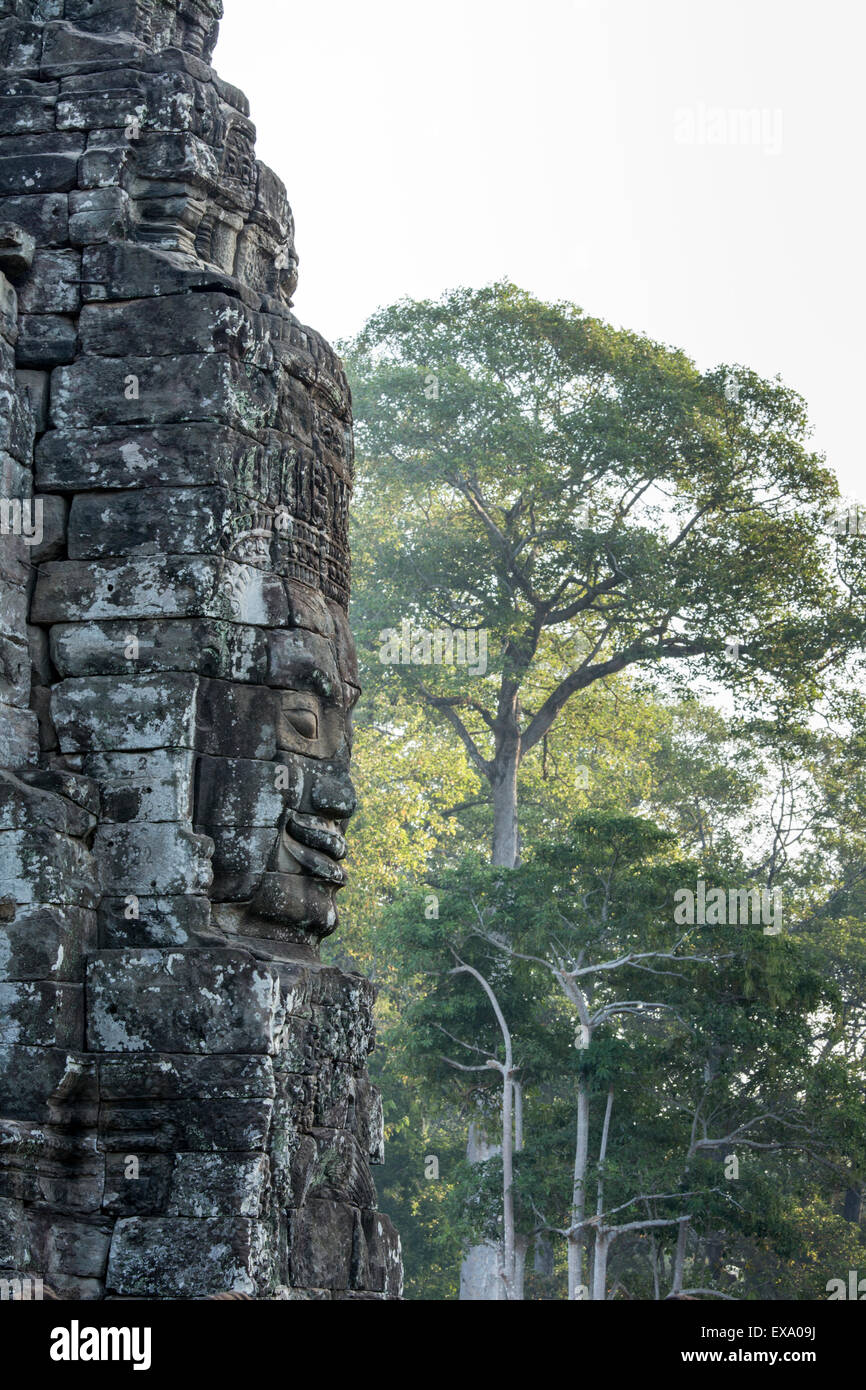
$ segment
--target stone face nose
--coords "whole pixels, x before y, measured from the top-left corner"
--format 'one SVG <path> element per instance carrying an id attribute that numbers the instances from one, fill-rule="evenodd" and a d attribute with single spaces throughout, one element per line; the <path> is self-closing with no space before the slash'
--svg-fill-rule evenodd
<path id="1" fill-rule="evenodd" d="M 315 811 L 331 817 L 347 819 L 353 815 L 357 805 L 356 791 L 347 769 L 338 773 L 333 772 L 316 774 L 313 779 L 310 793 L 312 806 Z"/>

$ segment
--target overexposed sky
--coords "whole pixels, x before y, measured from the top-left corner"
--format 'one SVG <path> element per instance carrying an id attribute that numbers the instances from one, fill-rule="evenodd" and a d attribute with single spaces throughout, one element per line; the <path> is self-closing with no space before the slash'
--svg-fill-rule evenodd
<path id="1" fill-rule="evenodd" d="M 589 313 L 685 349 L 702 367 L 736 361 L 795 386 L 809 401 L 817 446 L 825 450 L 847 493 L 866 499 L 861 405 L 866 375 L 866 291 L 864 277 L 864 64 L 866 12 L 855 0 L 441 0 L 313 0 L 224 0 L 226 12 L 215 62 L 221 76 L 246 91 L 259 132 L 258 153 L 285 180 L 295 213 L 301 266 L 296 313 L 333 339 L 354 333 L 374 309 L 402 296 L 435 296 L 457 285 L 481 285 L 504 275 L 545 299 L 571 299 Z"/>

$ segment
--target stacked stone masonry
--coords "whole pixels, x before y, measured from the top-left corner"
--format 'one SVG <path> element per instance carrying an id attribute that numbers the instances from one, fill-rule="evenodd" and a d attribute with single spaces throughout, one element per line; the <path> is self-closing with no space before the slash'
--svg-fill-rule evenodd
<path id="1" fill-rule="evenodd" d="M 210 68 L 221 0 L 0 0 L 0 504 L 0 1280 L 40 1275 L 63 1299 L 199 1299 L 232 1290 L 260 1299 L 388 1299 L 401 1297 L 400 1241 L 377 1207 L 370 1166 L 384 1159 L 381 1103 L 367 1076 L 374 994 L 368 981 L 321 964 L 319 942 L 336 928 L 347 824 L 355 805 L 348 764 L 358 673 L 347 619 L 352 433 L 349 387 L 334 351 L 290 313 L 298 273 L 292 217 L 282 183 L 257 160 L 247 101 Z"/>

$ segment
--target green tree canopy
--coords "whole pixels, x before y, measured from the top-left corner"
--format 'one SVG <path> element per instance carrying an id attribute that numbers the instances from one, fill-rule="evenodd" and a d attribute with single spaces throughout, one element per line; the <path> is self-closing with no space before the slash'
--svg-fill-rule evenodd
<path id="1" fill-rule="evenodd" d="M 376 314 L 346 352 L 356 400 L 359 486 L 355 516 L 359 629 L 369 649 L 408 622 L 411 642 L 382 678 L 411 688 L 415 698 L 457 737 L 493 804 L 493 863 L 510 866 L 518 859 L 517 776 L 522 759 L 545 738 L 568 701 L 603 678 L 632 666 L 652 669 L 663 661 L 685 688 L 699 669 L 756 701 L 808 703 L 819 695 L 826 666 L 863 641 L 862 551 L 850 547 L 839 564 L 831 519 L 838 496 L 835 478 L 810 447 L 806 405 L 792 389 L 740 367 L 701 372 L 683 353 L 587 316 L 570 303 L 544 304 L 507 282 L 454 292 L 437 302 L 402 302 Z M 488 641 L 486 670 L 434 663 L 429 634 L 443 628 L 484 632 Z"/>

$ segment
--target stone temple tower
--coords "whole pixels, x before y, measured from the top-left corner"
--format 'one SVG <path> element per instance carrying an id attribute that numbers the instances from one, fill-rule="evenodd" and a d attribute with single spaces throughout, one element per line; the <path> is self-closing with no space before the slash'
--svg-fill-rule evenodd
<path id="1" fill-rule="evenodd" d="M 282 183 L 256 159 L 247 100 L 210 68 L 222 0 L 0 0 L 0 858 L 0 1280 L 41 1276 L 63 1299 L 197 1299 L 232 1290 L 260 1299 L 387 1299 L 401 1296 L 399 1240 L 377 1206 L 369 1165 L 382 1160 L 382 1108 L 367 1076 L 373 992 L 367 981 L 321 964 L 318 943 L 335 929 L 354 794 L 348 772 L 358 673 L 347 619 L 352 435 L 349 387 L 333 350 L 290 312 L 298 274 L 292 217 Z"/>

